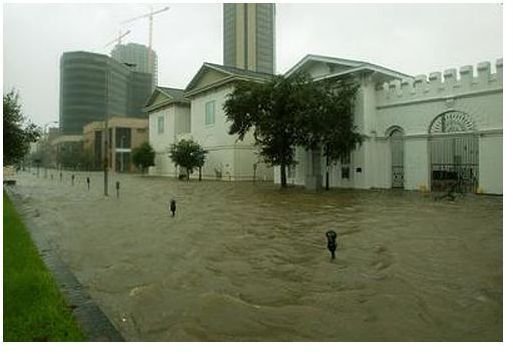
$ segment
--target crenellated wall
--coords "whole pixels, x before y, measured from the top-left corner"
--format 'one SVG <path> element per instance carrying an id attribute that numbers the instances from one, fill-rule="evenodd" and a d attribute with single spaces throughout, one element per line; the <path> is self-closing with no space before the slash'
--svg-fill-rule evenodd
<path id="1" fill-rule="evenodd" d="M 429 189 L 430 183 L 429 141 L 431 124 L 440 115 L 446 112 L 455 111 L 466 115 L 472 123 L 472 133 L 478 135 L 479 143 L 479 190 L 485 193 L 502 194 L 502 130 L 503 70 L 502 58 L 496 61 L 496 72 L 492 74 L 490 62 L 483 62 L 477 65 L 477 76 L 473 75 L 475 69 L 471 66 L 461 66 L 458 76 L 456 69 L 445 70 L 443 75 L 439 72 L 431 73 L 428 77 L 421 75 L 410 81 L 393 81 L 374 91 L 376 103 L 375 135 L 377 144 L 382 144 L 381 149 L 374 149 L 373 154 L 378 154 L 382 160 L 387 161 L 384 168 L 373 168 L 373 185 L 381 187 L 389 185 L 391 172 L 389 147 L 386 146 L 389 141 L 389 132 L 394 127 L 399 127 L 404 133 L 404 189 Z"/>
<path id="2" fill-rule="evenodd" d="M 395 80 L 384 84 L 376 89 L 376 93 L 377 107 L 386 106 L 400 103 L 420 101 L 428 99 L 447 98 L 497 89 L 502 89 L 503 81 L 503 61 L 501 57 L 495 62 L 496 72 L 492 74 L 490 62 L 482 62 L 477 65 L 477 76 L 474 76 L 474 68 L 470 65 L 462 66 L 459 70 L 459 78 L 457 69 L 448 69 L 443 72 L 434 72 L 428 75 L 419 75 L 410 80 Z"/>

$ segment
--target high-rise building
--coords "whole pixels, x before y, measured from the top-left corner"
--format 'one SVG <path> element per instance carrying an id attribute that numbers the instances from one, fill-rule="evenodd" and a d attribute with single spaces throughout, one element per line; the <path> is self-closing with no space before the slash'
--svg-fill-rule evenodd
<path id="1" fill-rule="evenodd" d="M 111 57 L 122 63 L 129 65 L 134 71 L 153 74 L 153 86 L 157 85 L 158 79 L 158 59 L 154 50 L 151 50 L 151 58 L 149 58 L 148 51 L 148 47 L 144 45 L 135 43 L 130 43 L 126 44 L 117 44 L 111 52 Z M 151 65 L 147 64 L 150 59 Z"/>
<path id="2" fill-rule="evenodd" d="M 59 125 L 63 134 L 82 134 L 83 127 L 90 122 L 105 119 L 113 116 L 147 118 L 148 114 L 141 110 L 152 91 L 152 75 L 134 71 L 128 66 L 117 61 L 105 55 L 80 51 L 76 52 L 67 52 L 62 55 L 60 63 L 60 110 Z"/>
<path id="3" fill-rule="evenodd" d="M 260 72 L 274 74 L 275 70 L 275 4 L 271 3 L 267 4 L 263 3 L 225 3 L 223 6 L 224 34 L 224 65 Z"/>

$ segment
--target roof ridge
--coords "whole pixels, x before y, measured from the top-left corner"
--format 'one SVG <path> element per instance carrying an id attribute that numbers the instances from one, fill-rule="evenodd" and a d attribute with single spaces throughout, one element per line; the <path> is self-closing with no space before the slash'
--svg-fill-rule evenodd
<path id="1" fill-rule="evenodd" d="M 178 90 L 183 91 L 184 89 L 173 87 L 161 86 L 157 85 L 156 87 L 163 89 L 167 89 Z"/>
<path id="2" fill-rule="evenodd" d="M 221 69 L 233 69 L 237 71 L 244 72 L 253 73 L 259 75 L 267 75 L 272 76 L 275 74 L 272 74 L 264 72 L 257 71 L 255 70 L 245 69 L 234 66 L 225 65 L 207 62 L 204 62 L 205 65 L 211 65 L 217 67 Z"/>

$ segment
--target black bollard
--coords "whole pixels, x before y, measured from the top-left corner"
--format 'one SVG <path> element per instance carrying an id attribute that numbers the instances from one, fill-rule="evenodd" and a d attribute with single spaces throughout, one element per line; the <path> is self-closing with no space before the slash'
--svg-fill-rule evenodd
<path id="1" fill-rule="evenodd" d="M 169 205 L 170 216 L 171 215 L 173 217 L 175 216 L 176 208 L 176 203 L 174 199 L 171 199 Z"/>
<path id="2" fill-rule="evenodd" d="M 86 181 L 88 190 L 90 190 L 90 178 L 88 177 L 87 176 Z"/>
<path id="3" fill-rule="evenodd" d="M 61 182 L 62 182 L 62 178 L 63 178 L 62 172 L 59 173 L 60 181 Z"/>
<path id="4" fill-rule="evenodd" d="M 116 195 L 118 199 L 119 197 L 120 182 L 118 180 L 116 183 Z"/>
<path id="5" fill-rule="evenodd" d="M 71 176 L 71 184 L 73 187 L 74 183 L 75 176 L 73 173 Z"/>
<path id="6" fill-rule="evenodd" d="M 329 232 L 326 232 L 327 241 L 328 241 L 327 247 L 331 254 L 331 260 L 334 260 L 335 258 L 335 252 L 337 248 L 337 244 L 336 239 L 337 235 L 335 231 L 331 230 L 327 231 Z"/>

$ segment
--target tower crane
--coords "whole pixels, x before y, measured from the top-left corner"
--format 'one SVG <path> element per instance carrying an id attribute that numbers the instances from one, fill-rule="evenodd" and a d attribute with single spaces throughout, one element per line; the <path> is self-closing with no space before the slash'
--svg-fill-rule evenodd
<path id="1" fill-rule="evenodd" d="M 119 45 L 120 43 L 121 45 L 121 39 L 127 35 L 132 31 L 128 30 L 124 33 L 122 35 L 120 30 L 119 33 L 117 37 L 113 40 L 106 44 L 104 47 L 107 47 L 117 41 Z"/>
<path id="2" fill-rule="evenodd" d="M 124 24 L 129 23 L 135 21 L 139 19 L 148 17 L 149 19 L 149 34 L 148 57 L 148 65 L 149 71 L 152 75 L 153 73 L 152 62 L 151 60 L 152 56 L 152 38 L 153 16 L 166 11 L 169 10 L 169 7 L 165 7 L 159 10 L 153 11 L 151 7 L 150 8 L 150 12 L 146 14 L 138 16 L 135 17 L 121 22 L 121 24 Z"/>

